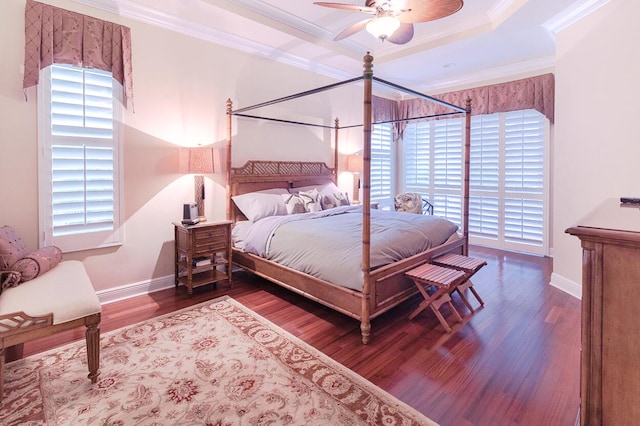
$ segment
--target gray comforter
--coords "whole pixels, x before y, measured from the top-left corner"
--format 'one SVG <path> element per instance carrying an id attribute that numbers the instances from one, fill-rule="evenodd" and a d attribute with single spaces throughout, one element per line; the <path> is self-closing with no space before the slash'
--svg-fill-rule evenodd
<path id="1" fill-rule="evenodd" d="M 318 212 L 281 216 L 271 216 L 253 223 L 244 236 L 244 250 L 321 279 L 327 281 L 357 290 L 361 290 L 363 281 L 362 264 L 362 215 L 361 206 L 344 206 Z M 375 268 L 400 260 L 444 243 L 456 232 L 458 226 L 447 220 L 433 216 L 427 216 L 409 213 L 377 210 L 373 209 L 371 213 L 371 267 Z"/>

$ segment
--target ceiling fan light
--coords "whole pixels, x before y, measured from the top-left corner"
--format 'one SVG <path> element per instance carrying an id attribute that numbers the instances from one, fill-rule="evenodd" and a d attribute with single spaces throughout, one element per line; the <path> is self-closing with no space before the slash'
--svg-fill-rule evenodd
<path id="1" fill-rule="evenodd" d="M 366 30 L 374 36 L 382 40 L 392 35 L 400 26 L 400 21 L 396 17 L 392 16 L 382 16 L 374 18 L 368 22 L 366 26 Z"/>

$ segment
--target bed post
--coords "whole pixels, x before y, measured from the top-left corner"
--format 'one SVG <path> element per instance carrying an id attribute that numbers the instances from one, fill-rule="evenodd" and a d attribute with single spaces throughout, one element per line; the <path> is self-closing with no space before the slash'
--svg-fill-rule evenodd
<path id="1" fill-rule="evenodd" d="M 468 255 L 469 213 L 469 197 L 470 175 L 470 149 L 471 127 L 471 98 L 467 97 L 465 104 L 466 113 L 465 114 L 465 134 L 464 157 L 464 182 L 463 195 L 464 193 L 463 202 L 463 237 L 464 239 L 463 252 L 464 256 Z"/>
<path id="2" fill-rule="evenodd" d="M 339 119 L 335 117 L 335 127 L 334 136 L 335 140 L 334 147 L 334 180 L 337 185 L 338 179 L 338 173 L 339 169 L 338 165 L 339 157 Z"/>
<path id="3" fill-rule="evenodd" d="M 227 220 L 232 220 L 231 207 L 231 187 L 230 189 L 231 181 L 231 149 L 232 127 L 232 102 L 229 97 L 226 102 L 227 128 L 226 155 L 226 216 Z"/>
<path id="4" fill-rule="evenodd" d="M 370 276 L 370 172 L 371 150 L 372 114 L 372 97 L 373 57 L 368 51 L 364 58 L 364 70 L 363 74 L 364 88 L 364 106 L 363 129 L 363 191 L 362 210 L 363 214 L 362 233 L 362 268 L 363 272 L 362 305 L 361 331 L 363 344 L 367 344 L 369 341 L 371 325 L 370 324 L 370 293 L 371 289 Z"/>

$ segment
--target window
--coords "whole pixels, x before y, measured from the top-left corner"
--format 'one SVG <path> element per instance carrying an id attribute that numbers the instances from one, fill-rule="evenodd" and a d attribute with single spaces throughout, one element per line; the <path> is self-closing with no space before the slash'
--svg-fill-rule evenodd
<path id="1" fill-rule="evenodd" d="M 371 201 L 380 203 L 381 207 L 389 206 L 393 205 L 394 190 L 393 167 L 394 156 L 392 148 L 393 146 L 393 131 L 391 123 L 375 124 L 371 135 L 371 173 L 370 177 L 371 183 Z"/>
<path id="2" fill-rule="evenodd" d="M 407 125 L 404 134 L 403 143 L 404 175 L 402 192 L 417 192 L 434 205 L 434 214 L 448 219 L 461 226 L 462 210 L 462 133 L 463 125 L 461 119 L 453 119 L 425 122 L 415 122 Z"/>
<path id="3" fill-rule="evenodd" d="M 113 84 L 112 73 L 57 64 L 44 68 L 39 89 L 39 146 L 42 160 L 39 165 L 40 209 L 40 222 L 43 233 L 41 245 L 56 245 L 66 252 L 121 244 L 122 238 L 120 219 L 120 163 L 120 140 L 121 86 Z"/>
<path id="4" fill-rule="evenodd" d="M 471 243 L 538 254 L 547 254 L 547 171 L 548 120 L 535 110 L 525 110 L 472 117 L 471 132 L 469 212 L 469 235 Z M 433 204 L 435 215 L 443 216 L 460 225 L 462 221 L 462 156 L 464 119 L 452 119 L 410 123 L 404 132 L 403 145 L 403 164 L 404 176 L 401 191 L 420 193 Z"/>

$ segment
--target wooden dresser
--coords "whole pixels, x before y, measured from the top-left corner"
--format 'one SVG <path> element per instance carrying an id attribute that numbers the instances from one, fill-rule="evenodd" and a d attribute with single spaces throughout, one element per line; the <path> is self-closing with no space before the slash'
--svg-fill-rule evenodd
<path id="1" fill-rule="evenodd" d="M 583 268 L 582 275 L 581 391 L 580 425 L 630 425 L 640 423 L 640 206 L 621 205 L 618 199 L 611 199 L 604 202 L 576 225 L 565 231 L 581 239 Z"/>

